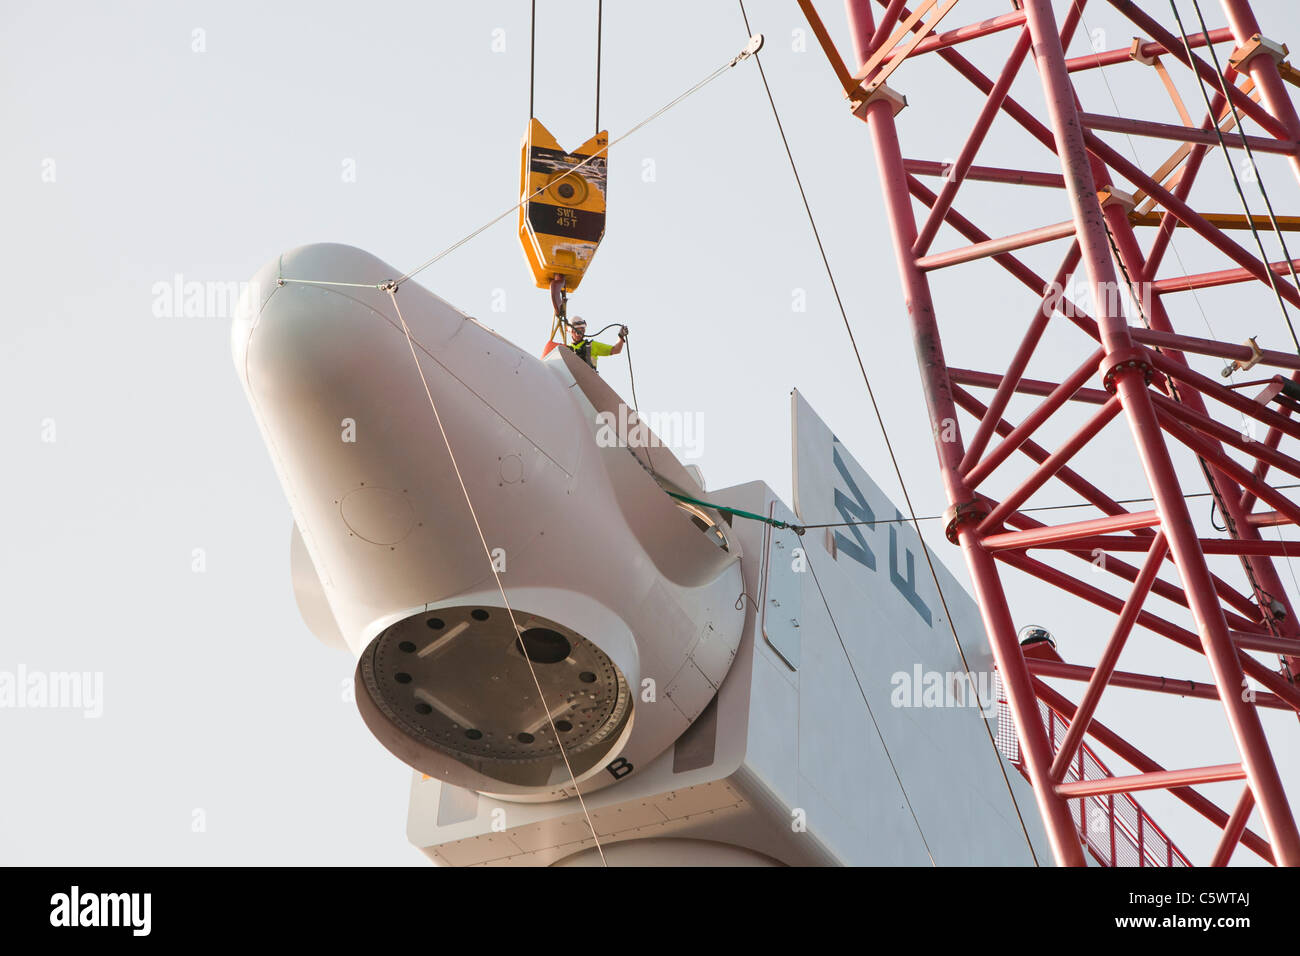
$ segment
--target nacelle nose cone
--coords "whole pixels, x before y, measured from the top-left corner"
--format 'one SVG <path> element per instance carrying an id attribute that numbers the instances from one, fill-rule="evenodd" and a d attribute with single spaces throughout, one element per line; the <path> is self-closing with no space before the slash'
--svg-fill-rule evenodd
<path id="1" fill-rule="evenodd" d="M 556 799 L 582 786 L 606 787 L 652 762 L 703 711 L 736 654 L 745 612 L 733 602 L 743 585 L 736 548 L 709 509 L 689 514 L 665 494 L 661 481 L 693 489 L 691 478 L 666 449 L 649 471 L 634 448 L 602 443 L 596 435 L 602 412 L 616 413 L 622 400 L 568 350 L 544 363 L 412 281 L 390 293 L 384 286 L 401 273 L 366 252 L 342 245 L 317 245 L 294 250 L 259 272 L 237 312 L 232 332 L 235 362 L 320 586 L 303 591 L 322 631 L 331 622 L 357 658 L 356 701 L 372 733 L 408 764 L 456 785 L 524 800 Z M 662 704 L 637 704 L 647 686 L 660 688 Z M 515 609 L 519 631 L 509 622 L 503 603 Z"/>
<path id="2" fill-rule="evenodd" d="M 375 337 L 400 328 L 389 293 L 379 287 L 397 277 L 393 268 L 366 251 L 340 244 L 316 244 L 292 250 L 260 270 L 238 305 L 232 328 L 232 349 L 237 367 L 250 387 L 305 388 L 336 387 L 366 383 L 371 375 L 390 374 L 388 349 L 376 349 Z M 417 340 L 426 348 L 434 348 L 454 335 L 464 318 L 456 309 L 412 283 L 406 296 L 435 299 L 444 308 L 419 311 Z"/>

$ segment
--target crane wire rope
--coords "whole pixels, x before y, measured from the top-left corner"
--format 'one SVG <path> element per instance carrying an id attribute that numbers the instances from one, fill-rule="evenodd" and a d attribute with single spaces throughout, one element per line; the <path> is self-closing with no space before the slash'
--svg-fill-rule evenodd
<path id="1" fill-rule="evenodd" d="M 1223 492 L 1213 470 L 1202 454 L 1193 454 L 1212 498 L 1209 520 L 1214 529 L 1239 537 L 1236 525 L 1229 514 Z M 1113 260 L 1123 278 L 1133 308 L 1145 328 L 1153 328 L 1143 303 L 1145 296 L 1129 270 L 1109 222 L 1103 216 L 1102 220 Z M 1254 569 L 1247 557 L 1239 555 L 1238 562 L 1253 594 L 1258 599 L 1268 593 L 1260 585 Z M 1126 119 L 1107 75 L 1106 65 L 1094 50 L 1098 71 L 1116 115 Z M 1202 88 L 1207 115 L 1226 156 L 1226 148 L 1219 125 L 1220 119 Z M 1259 603 L 1261 616 L 1275 637 L 1283 637 L 1281 629 L 1261 599 Z M 1212 339 L 1220 339 L 1195 291 L 1191 289 L 1193 300 Z M 1185 264 L 1179 251 L 1174 229 L 1169 232 L 1169 246 L 1185 279 L 1189 278 Z M 1086 17 L 1081 0 L 1072 0 L 1086 34 L 1094 35 Z M 1142 162 L 1132 135 L 1124 133 L 1135 166 L 1142 167 Z M 1180 405 L 1185 405 L 1178 383 L 1167 377 L 1171 397 Z M 1215 510 L 1224 516 L 1225 524 L 1222 528 L 1214 520 Z M 1143 281 L 1150 283 L 1153 277 L 1147 276 Z M 1234 121 L 1241 119 L 1234 113 Z"/>
<path id="2" fill-rule="evenodd" d="M 1213 62 L 1219 87 L 1232 112 L 1250 168 L 1265 204 L 1268 217 L 1295 285 L 1300 289 L 1300 280 L 1277 219 L 1260 170 L 1255 158 L 1235 103 L 1228 94 L 1225 76 L 1216 51 L 1210 41 L 1209 31 L 1198 0 L 1192 0 L 1205 44 Z M 1268 281 L 1296 349 L 1300 354 L 1300 343 L 1271 264 L 1253 217 L 1236 169 L 1229 155 L 1223 135 L 1215 123 L 1215 132 L 1247 222 L 1260 254 Z M 1191 60 L 1190 43 L 1175 0 L 1169 1 L 1176 20 L 1185 51 Z M 1261 601 L 1267 619 L 1276 635 L 1282 636 L 1282 627 L 1275 621 L 1271 605 Z M 1300 594 L 1300 586 L 1293 562 L 1289 556 L 1285 560 L 1295 591 Z M 1199 91 L 1208 108 L 1209 102 L 1205 79 L 1194 69 Z M 1226 526 L 1237 536 L 1232 518 L 1221 508 Z M 1279 541 L 1285 541 L 1280 527 L 1274 527 Z M 1252 573 L 1251 580 L 1261 594 L 1269 594 L 1256 584 Z M 1284 667 L 1290 671 L 1283 656 Z M 1243 558 L 1243 566 L 1249 566 Z"/>
<path id="3" fill-rule="evenodd" d="M 1212 59 L 1220 89 L 1233 114 L 1245 153 L 1266 206 L 1268 217 L 1278 240 L 1296 286 L 1300 289 L 1300 281 L 1288 250 L 1251 147 L 1235 103 L 1230 97 L 1217 53 L 1210 41 L 1208 28 L 1197 0 L 1192 0 L 1206 45 Z M 1269 282 L 1296 349 L 1300 354 L 1300 341 L 1284 301 L 1261 237 L 1256 227 L 1245 193 L 1221 132 L 1215 123 L 1215 132 L 1249 227 L 1260 253 Z M 1180 12 L 1174 0 L 1169 0 L 1187 55 L 1191 59 L 1190 45 Z M 1202 97 L 1209 110 L 1209 100 L 1205 82 L 1199 71 L 1193 70 Z"/>
<path id="4" fill-rule="evenodd" d="M 597 23 L 596 68 L 595 97 L 595 133 L 600 133 L 600 100 L 601 66 L 603 23 L 603 0 L 598 0 Z"/>
<path id="5" fill-rule="evenodd" d="M 1281 309 L 1284 321 L 1296 342 L 1296 334 L 1278 289 L 1267 255 L 1257 232 L 1228 151 L 1219 119 L 1207 94 L 1204 80 L 1194 68 L 1203 102 L 1218 143 L 1226 161 L 1249 225 L 1264 262 L 1270 285 Z M 1211 467 L 1202 455 L 1196 454 L 1196 460 L 1212 497 L 1209 523 L 1218 530 L 1239 537 L 1236 525 L 1227 509 L 1222 491 Z M 1151 325 L 1142 303 L 1145 297 L 1130 274 L 1109 224 L 1103 220 L 1113 257 L 1125 281 L 1131 301 L 1144 326 L 1150 329 Z M 1252 591 L 1258 597 L 1275 598 L 1260 585 L 1254 569 L 1246 557 L 1240 556 L 1239 563 Z M 1220 86 L 1225 102 L 1229 105 L 1235 127 L 1249 153 L 1241 118 L 1220 74 Z M 1276 636 L 1283 637 L 1283 628 L 1275 618 L 1271 605 L 1262 599 L 1258 601 L 1263 621 Z M 1105 64 L 1098 59 L 1098 70 L 1116 115 L 1125 118 L 1109 80 Z M 1193 63 L 1193 54 L 1174 0 L 1170 1 L 1189 63 Z M 1192 297 L 1212 339 L 1220 338 L 1213 327 L 1196 291 L 1192 289 Z M 1169 243 L 1184 278 L 1188 278 L 1186 266 L 1179 251 L 1174 233 L 1169 234 Z M 1203 18 L 1201 22 L 1203 36 L 1217 69 L 1220 65 Z M 1141 160 L 1131 134 L 1126 133 L 1125 137 L 1136 165 L 1141 166 Z M 1092 34 L 1080 0 L 1072 0 L 1086 31 Z M 1170 389 L 1173 399 L 1180 404 L 1184 404 L 1178 385 L 1170 380 Z M 1294 587 L 1300 591 L 1293 564 L 1288 556 L 1286 564 Z M 1221 527 L 1213 520 L 1216 509 L 1223 516 L 1225 524 Z M 1283 540 L 1280 528 L 1276 530 L 1279 540 Z M 1283 253 L 1290 259 L 1283 240 Z M 1154 277 L 1148 276 L 1144 281 L 1151 282 Z M 1250 161 L 1257 172 L 1252 155 Z"/>
<path id="6" fill-rule="evenodd" d="M 542 193 L 547 187 L 543 186 L 521 199 L 501 213 L 456 241 L 397 279 L 378 283 L 330 281 L 283 276 L 282 269 L 277 281 L 280 286 L 289 283 L 340 286 L 359 288 L 385 289 L 392 282 L 396 288 L 436 263 L 490 228 L 513 214 L 528 201 Z M 753 55 L 752 51 L 747 48 L 712 71 L 702 79 L 647 116 L 581 162 L 570 168 L 569 172 L 574 172 L 590 164 L 605 154 L 615 145 L 622 142 L 706 86 L 729 69 Z"/>

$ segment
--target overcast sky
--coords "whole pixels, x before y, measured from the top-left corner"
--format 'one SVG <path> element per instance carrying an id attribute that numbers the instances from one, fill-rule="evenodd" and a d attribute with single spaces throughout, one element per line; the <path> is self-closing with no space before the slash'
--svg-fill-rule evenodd
<path id="1" fill-rule="evenodd" d="M 283 250 L 318 240 L 355 244 L 407 270 L 514 204 L 529 91 L 529 3 L 8 3 L 0 6 L 3 148 L 0 152 L 1 259 L 10 304 L 0 336 L 7 509 L 2 571 L 7 593 L 0 670 L 102 673 L 101 716 L 62 709 L 0 710 L 0 862 L 45 864 L 290 863 L 421 864 L 404 835 L 409 772 L 372 739 L 344 694 L 354 662 L 320 645 L 298 617 L 288 575 L 290 512 L 230 362 L 228 310 L 191 315 L 159 303 L 169 283 L 240 283 Z M 754 64 L 745 62 L 611 150 L 607 235 L 572 306 L 594 329 L 616 320 L 629 326 L 642 407 L 700 415 L 704 475 L 713 488 L 761 478 L 790 501 L 789 391 L 797 386 L 885 490 L 902 501 Z M 923 517 L 945 509 L 868 131 L 847 113 L 830 71 L 793 2 L 754 0 L 747 5 L 769 79 L 914 504 Z M 736 2 L 605 3 L 601 122 L 616 137 L 739 52 L 747 37 Z M 519 343 L 540 348 L 550 327 L 547 295 L 532 287 L 510 218 L 421 274 L 419 282 Z M 576 146 L 594 131 L 596 2 L 538 2 L 536 112 L 563 144 Z M 1036 303 L 988 261 L 937 275 L 936 302 L 951 365 L 1003 369 Z M 1169 768 L 1235 761 L 1218 705 L 1111 693 L 1099 713 Z M 890 82 L 910 99 L 898 121 L 906 156 L 953 159 L 982 99 L 939 60 L 909 63 Z M 1254 290 L 1246 303 L 1229 288 L 1169 300 L 1178 329 L 1289 349 L 1277 306 Z M 1049 626 L 1067 658 L 1093 659 L 1113 620 L 1009 576 L 1017 623 Z M 956 206 L 993 236 L 1069 218 L 1062 192 L 967 183 Z M 1126 63 L 1078 79 L 1087 110 L 1179 122 L 1153 71 Z M 1120 421 L 1080 461 L 1117 498 L 1147 494 Z M 1204 680 L 1204 661 L 1144 632 L 1124 654 L 1122 668 Z M 1013 126 L 999 120 L 978 163 L 1052 170 L 1053 157 Z M 1183 806 L 1156 792 L 1140 799 L 1185 850 L 1204 857 L 1214 836 Z M 1056 322 L 1029 374 L 1045 379 L 1069 373 L 1090 351 L 1067 323 Z M 1072 53 L 1127 46 L 1133 34 L 1105 3 L 1093 2 Z M 1300 763 L 1295 716 L 1265 713 L 1294 806 L 1300 806 Z M 1196 198 L 1227 213 L 1240 211 L 1222 155 L 1209 155 Z M 1300 8 L 1281 0 L 1254 4 L 1268 36 L 1295 40 Z M 1278 212 L 1297 211 L 1296 179 L 1270 156 L 1260 168 Z M 1180 233 L 1169 271 L 1226 268 L 1225 260 Z M 1108 138 L 1151 170 L 1169 153 L 1169 143 Z M 940 560 L 966 581 L 964 565 L 935 520 L 923 529 Z M 954 25 L 1006 12 L 1005 1 L 964 0 L 952 14 Z M 964 50 L 992 73 L 1010 41 L 1006 33 Z M 1050 276 L 1065 248 L 1056 242 L 1023 258 Z M 845 53 L 849 48 L 841 5 L 817 4 Z M 626 357 L 600 363 L 608 382 L 628 395 Z M 1013 93 L 1038 113 L 1042 98 L 1030 71 Z M 1052 483 L 1032 503 L 1078 500 Z M 1203 111 L 1197 88 L 1179 77 L 1190 111 Z M 1230 807 L 1239 784 L 1204 788 Z M 1193 460 L 1178 458 L 1189 488 L 1199 491 Z M 1198 498 L 1192 511 L 1209 535 L 1208 504 Z M 1213 28 L 1224 23 L 1215 3 L 1203 4 Z M 963 242 L 945 229 L 935 250 Z"/>

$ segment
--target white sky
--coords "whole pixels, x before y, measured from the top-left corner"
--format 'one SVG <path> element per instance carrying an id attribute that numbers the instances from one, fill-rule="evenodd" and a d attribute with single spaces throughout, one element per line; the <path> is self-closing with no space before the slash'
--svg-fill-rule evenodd
<path id="1" fill-rule="evenodd" d="M 320 646 L 298 618 L 288 577 L 289 511 L 229 361 L 229 319 L 155 316 L 153 285 L 169 281 L 242 282 L 280 251 L 311 241 L 345 241 L 409 269 L 514 203 L 528 95 L 528 3 L 20 3 L 0 7 L 0 122 L 8 135 L 0 157 L 0 256 L 11 301 L 0 342 L 8 509 L 2 572 L 10 590 L 0 669 L 103 672 L 103 717 L 56 710 L 0 710 L 0 861 L 18 863 L 421 863 L 404 838 L 408 772 L 372 739 L 340 688 L 351 680 L 352 660 Z M 608 234 L 572 306 L 594 329 L 614 320 L 630 325 L 641 405 L 702 416 L 704 472 L 712 488 L 761 478 L 790 500 L 789 389 L 798 387 L 887 492 L 902 503 L 753 63 L 742 64 L 611 152 Z M 769 38 L 762 58 L 918 514 L 941 514 L 943 499 L 868 134 L 848 113 L 812 36 L 800 53 L 792 31 L 806 28 L 794 3 L 751 0 L 750 23 Z M 738 52 L 747 37 L 735 2 L 606 2 L 601 123 L 617 136 Z M 532 286 L 509 219 L 420 275 L 421 283 L 523 345 L 542 345 L 550 322 L 546 294 Z M 950 364 L 1002 369 L 1036 303 L 988 262 L 945 271 L 933 285 Z M 564 144 L 576 145 L 592 133 L 595 2 L 539 2 L 536 112 Z M 1111 692 L 1100 715 L 1170 768 L 1235 761 L 1217 704 Z M 892 82 L 911 102 L 898 121 L 907 156 L 954 158 L 982 100 L 952 70 L 930 57 L 903 67 Z M 1178 329 L 1286 349 L 1290 340 L 1267 293 L 1217 290 L 1168 301 Z M 1017 622 L 1049 626 L 1067 659 L 1093 660 L 1112 621 L 1009 574 Z M 1050 190 L 967 184 L 956 207 L 994 236 L 1069 217 L 1063 194 Z M 1085 109 L 1178 122 L 1153 72 L 1128 63 L 1079 80 Z M 1078 464 L 1117 498 L 1146 494 L 1120 421 Z M 1143 632 L 1120 660 L 1122 669 L 1205 679 L 1203 661 Z M 1052 157 L 1002 119 L 976 162 L 1052 170 Z M 1180 804 L 1154 793 L 1140 800 L 1184 849 L 1203 859 L 1214 835 Z M 1081 337 L 1057 321 L 1029 375 L 1058 377 L 1082 362 Z M 1295 717 L 1265 714 L 1295 807 L 1300 805 Z M 1196 198 L 1227 213 L 1240 211 L 1221 154 L 1207 157 Z M 1101 48 L 1125 47 L 1134 31 L 1094 0 L 1074 54 L 1099 30 Z M 1270 156 L 1260 168 L 1279 213 L 1296 212 L 1296 179 Z M 1255 4 L 1268 36 L 1295 40 L 1300 9 L 1288 2 Z M 1176 248 L 1188 272 L 1230 265 L 1181 233 Z M 1006 12 L 1005 2 L 966 0 L 951 14 L 955 25 Z M 962 49 L 993 72 L 1010 33 Z M 929 520 L 926 540 L 963 581 L 961 557 Z M 1049 277 L 1064 249 L 1059 242 L 1022 257 Z M 842 7 L 826 1 L 818 9 L 847 52 Z M 627 396 L 627 362 L 606 359 L 601 373 Z M 1154 169 L 1171 145 L 1136 143 L 1144 168 Z M 1034 111 L 1042 99 L 1029 72 L 1013 90 Z M 1050 483 L 1033 503 L 1078 500 Z M 1204 788 L 1230 808 L 1238 784 Z M 1179 76 L 1189 109 L 1200 115 L 1199 93 Z M 1201 490 L 1192 460 L 1179 457 L 1189 488 Z M 206 572 L 192 572 L 193 549 L 205 550 Z M 1223 25 L 1217 5 L 1203 4 L 1212 27 Z M 1080 415 L 1064 411 L 1055 442 Z M 946 229 L 933 249 L 962 244 Z M 1241 575 L 1231 560 L 1217 567 L 1233 582 Z M 58 440 L 41 441 L 50 419 Z"/>

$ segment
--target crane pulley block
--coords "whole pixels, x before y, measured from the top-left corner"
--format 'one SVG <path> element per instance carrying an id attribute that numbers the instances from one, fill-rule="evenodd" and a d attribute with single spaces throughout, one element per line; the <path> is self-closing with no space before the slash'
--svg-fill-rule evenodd
<path id="1" fill-rule="evenodd" d="M 538 288 L 549 288 L 557 276 L 563 277 L 565 293 L 576 290 L 605 231 L 608 132 L 601 131 L 572 152 L 566 152 L 538 119 L 532 118 L 523 142 L 521 170 L 521 203 L 519 209 L 519 237 Z"/>

